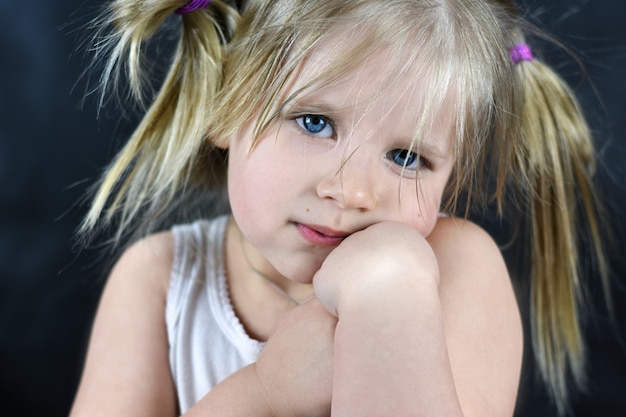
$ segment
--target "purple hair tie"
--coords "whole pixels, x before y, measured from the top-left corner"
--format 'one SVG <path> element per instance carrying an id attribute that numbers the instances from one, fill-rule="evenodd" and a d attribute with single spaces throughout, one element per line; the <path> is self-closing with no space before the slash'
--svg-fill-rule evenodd
<path id="1" fill-rule="evenodd" d="M 514 46 L 509 50 L 510 56 L 514 64 L 517 64 L 522 61 L 533 61 L 534 58 L 530 47 L 528 44 L 522 43 L 523 44 L 518 44 Z"/>
<path id="2" fill-rule="evenodd" d="M 205 8 L 210 4 L 210 0 L 190 0 L 183 6 L 175 10 L 176 15 L 177 14 L 182 15 L 195 11 L 195 10 Z"/>

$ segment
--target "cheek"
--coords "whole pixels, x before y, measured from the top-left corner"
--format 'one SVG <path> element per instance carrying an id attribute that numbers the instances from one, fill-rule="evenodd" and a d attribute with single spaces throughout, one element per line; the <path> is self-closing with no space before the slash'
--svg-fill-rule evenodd
<path id="1" fill-rule="evenodd" d="M 431 233 L 435 226 L 439 217 L 442 195 L 442 191 L 441 187 L 435 186 L 430 187 L 424 186 L 422 190 L 418 192 L 407 193 L 404 197 L 400 206 L 399 211 L 402 219 L 400 221 L 405 223 L 419 232 L 422 236 L 426 237 Z"/>
<path id="2" fill-rule="evenodd" d="M 419 232 L 423 237 L 428 237 L 434 228 L 439 215 L 438 206 L 437 204 L 420 204 L 420 207 L 415 207 L 413 213 L 409 216 L 410 220 L 407 222 L 411 227 Z"/>
<path id="3" fill-rule="evenodd" d="M 228 193 L 229 201 L 233 214 L 238 221 L 242 214 L 250 210 L 253 205 L 249 204 L 252 196 L 247 192 L 248 187 L 246 179 L 238 172 L 232 173 L 229 167 L 228 184 Z"/>
<path id="4" fill-rule="evenodd" d="M 264 205 L 265 196 L 268 183 L 265 173 L 254 169 L 253 162 L 243 160 L 229 164 L 228 173 L 228 191 L 229 199 L 233 212 L 237 212 L 247 216 L 253 214 Z"/>
<path id="5" fill-rule="evenodd" d="M 258 216 L 258 211 L 264 209 L 262 202 L 260 198 L 263 194 L 262 186 L 263 182 L 252 170 L 249 162 L 244 152 L 236 149 L 231 149 L 231 155 L 229 155 L 228 174 L 228 193 L 229 201 L 233 216 L 241 230 L 246 235 L 251 231 L 256 230 L 255 220 Z"/>
<path id="6" fill-rule="evenodd" d="M 249 154 L 243 149 L 233 149 L 233 154 L 229 157 L 228 176 L 228 192 L 232 213 L 243 233 L 253 240 L 255 234 L 270 230 L 284 213 L 291 188 L 289 182 L 289 176 L 284 174 L 280 163 L 276 161 L 274 156 L 267 152 L 266 147 L 259 146 Z"/>
<path id="7" fill-rule="evenodd" d="M 436 224 L 437 220 L 439 216 L 439 213 L 437 209 L 432 209 L 434 210 L 429 211 L 428 215 L 422 217 L 423 220 L 418 228 L 418 230 L 423 237 L 428 237 L 433 230 Z"/>

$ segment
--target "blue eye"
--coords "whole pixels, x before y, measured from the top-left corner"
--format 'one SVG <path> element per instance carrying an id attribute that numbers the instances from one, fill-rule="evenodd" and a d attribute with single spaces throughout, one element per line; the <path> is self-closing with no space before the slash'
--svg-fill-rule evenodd
<path id="1" fill-rule="evenodd" d="M 427 168 L 429 167 L 429 162 L 416 153 L 405 149 L 395 149 L 388 152 L 386 156 L 387 158 L 397 165 L 410 170 L 417 170 L 424 167 Z"/>
<path id="2" fill-rule="evenodd" d="M 330 120 L 322 116 L 314 115 L 306 115 L 298 117 L 295 119 L 298 125 L 309 134 L 317 136 L 324 138 L 330 138 L 334 136 L 334 129 Z"/>

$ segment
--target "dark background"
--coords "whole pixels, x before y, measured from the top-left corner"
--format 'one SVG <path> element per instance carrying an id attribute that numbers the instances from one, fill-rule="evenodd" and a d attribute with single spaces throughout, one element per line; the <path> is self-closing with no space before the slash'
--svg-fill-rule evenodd
<path id="1" fill-rule="evenodd" d="M 80 29 L 95 13 L 101 1 L 90 0 L 0 0 L 0 411 L 2 416 L 67 416 L 79 377 L 90 325 L 104 280 L 105 264 L 97 249 L 75 250 L 73 235 L 86 206 L 77 204 L 130 131 L 134 120 L 121 118 L 115 107 L 97 116 L 94 95 L 82 101 L 88 84 L 80 75 L 86 64 L 82 52 L 77 52 L 82 37 Z M 590 357 L 590 382 L 586 393 L 574 393 L 573 414 L 577 416 L 626 416 L 626 306 L 626 269 L 622 242 L 626 236 L 626 86 L 626 3 L 620 0 L 568 1 L 528 1 L 532 19 L 574 50 L 586 66 L 584 76 L 574 60 L 546 47 L 543 54 L 570 81 L 588 113 L 600 152 L 600 189 L 607 197 L 611 218 L 609 226 L 615 236 L 610 254 L 616 322 L 610 323 L 594 273 L 590 270 L 584 275 L 590 287 L 592 309 L 586 328 Z M 551 416 L 556 414 L 535 374 L 531 354 L 527 348 L 517 416 Z M 527 304 L 524 282 L 519 281 L 521 310 L 527 320 Z M 496 221 L 486 219 L 482 222 L 497 238 L 503 232 Z M 504 252 L 508 259 L 515 258 L 515 248 Z"/>

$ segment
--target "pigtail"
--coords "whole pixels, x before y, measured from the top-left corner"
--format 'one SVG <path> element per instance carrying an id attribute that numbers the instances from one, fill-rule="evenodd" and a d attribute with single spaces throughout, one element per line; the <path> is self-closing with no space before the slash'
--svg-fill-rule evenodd
<path id="1" fill-rule="evenodd" d="M 585 380 L 584 357 L 585 349 L 581 327 L 580 305 L 584 300 L 578 259 L 580 238 L 588 240 L 595 251 L 601 276 L 605 284 L 607 275 L 600 233 L 600 215 L 592 179 L 595 169 L 595 156 L 591 136 L 574 95 L 563 81 L 549 68 L 538 60 L 517 63 L 515 70 L 523 93 L 520 142 L 514 149 L 515 164 L 523 193 L 528 196 L 526 211 L 529 224 L 528 232 L 531 245 L 531 320 L 532 338 L 541 373 L 552 391 L 561 412 L 567 408 L 568 390 L 567 378 L 571 375 L 578 386 L 583 388 Z M 581 233 L 586 222 L 587 235 Z"/>
<path id="2" fill-rule="evenodd" d="M 107 170 L 100 184 L 89 212 L 82 225 L 81 232 L 92 232 L 100 219 L 107 226 L 114 218 L 118 219 L 116 241 L 141 212 L 147 218 L 156 216 L 174 197 L 176 192 L 192 174 L 206 140 L 206 120 L 222 82 L 223 48 L 238 21 L 238 13 L 233 7 L 220 0 L 211 1 L 210 7 L 179 16 L 172 13 L 186 4 L 184 0 L 117 0 L 112 3 L 98 23 L 99 27 L 112 28 L 112 33 L 99 37 L 96 43 L 96 58 L 106 58 L 106 63 L 100 85 L 105 89 L 110 85 L 116 85 L 123 76 L 128 82 L 131 94 L 141 105 L 145 100 L 144 72 L 141 68 L 146 65 L 143 50 L 147 41 L 155 35 L 168 18 L 181 20 L 180 37 L 165 79 L 151 106 L 130 139 Z"/>

